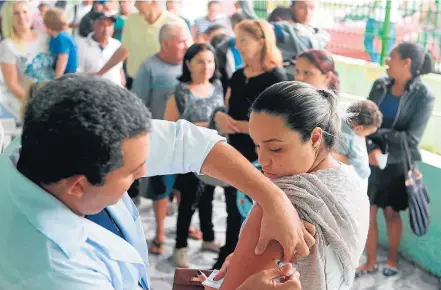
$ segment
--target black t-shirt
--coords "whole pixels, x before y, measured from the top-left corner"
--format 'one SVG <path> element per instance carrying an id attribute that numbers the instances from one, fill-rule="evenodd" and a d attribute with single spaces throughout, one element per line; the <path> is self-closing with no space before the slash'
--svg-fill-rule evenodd
<path id="1" fill-rule="evenodd" d="M 229 109 L 228 114 L 236 120 L 245 121 L 249 121 L 249 111 L 252 104 L 259 95 L 267 88 L 276 83 L 288 80 L 285 71 L 281 68 L 277 67 L 270 71 L 248 79 L 244 74 L 244 69 L 237 70 L 233 75 L 230 81 L 231 94 L 229 102 Z M 229 143 L 242 154 L 251 162 L 257 160 L 257 156 L 254 143 L 248 134 L 233 134 L 229 136 Z"/>

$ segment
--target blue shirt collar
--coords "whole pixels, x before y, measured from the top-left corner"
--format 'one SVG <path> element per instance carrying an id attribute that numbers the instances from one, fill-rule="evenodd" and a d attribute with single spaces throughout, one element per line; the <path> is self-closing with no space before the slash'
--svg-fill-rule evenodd
<path id="1" fill-rule="evenodd" d="M 21 141 L 18 137 L 0 156 L 0 171 L 8 173 L 9 178 L 6 187 L 11 199 L 20 211 L 36 229 L 60 247 L 60 248 L 68 257 L 72 257 L 80 248 L 87 238 L 87 236 L 84 225 L 84 218 L 79 216 L 73 212 L 64 204 L 52 195 L 31 181 L 19 172 L 16 167 L 16 158 L 19 152 Z"/>

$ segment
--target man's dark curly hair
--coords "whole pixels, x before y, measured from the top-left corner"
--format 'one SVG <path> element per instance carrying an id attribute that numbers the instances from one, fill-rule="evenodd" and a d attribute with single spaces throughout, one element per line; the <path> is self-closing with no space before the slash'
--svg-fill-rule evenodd
<path id="1" fill-rule="evenodd" d="M 68 74 L 45 85 L 39 89 L 29 103 L 25 112 L 22 136 L 22 147 L 18 164 L 18 169 L 25 175 L 37 184 L 50 184 L 75 175 L 84 175 L 92 185 L 103 185 L 107 174 L 123 166 L 123 156 L 121 150 L 121 144 L 125 139 L 135 137 L 141 134 L 151 132 L 151 115 L 140 99 L 127 90 L 117 86 L 108 81 L 98 77 L 84 74 Z"/>
<path id="2" fill-rule="evenodd" d="M 377 105 L 373 102 L 369 100 L 364 100 L 355 103 L 349 106 L 347 110 L 349 114 L 349 122 L 351 126 L 355 126 L 359 125 L 366 126 L 374 126 L 380 128 L 383 120 L 383 116 Z"/>

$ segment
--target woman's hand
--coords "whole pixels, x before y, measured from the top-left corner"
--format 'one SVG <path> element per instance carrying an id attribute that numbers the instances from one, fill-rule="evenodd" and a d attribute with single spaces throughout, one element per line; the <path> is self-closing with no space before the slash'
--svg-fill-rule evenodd
<path id="1" fill-rule="evenodd" d="M 376 150 L 372 150 L 369 154 L 369 164 L 373 166 L 379 167 L 378 157 L 382 154 L 382 151 L 379 149 L 374 149 Z"/>
<path id="2" fill-rule="evenodd" d="M 217 274 L 214 278 L 215 282 L 216 281 L 225 277 L 226 274 L 229 266 L 233 257 L 234 253 L 234 252 L 228 256 L 227 257 L 224 262 L 221 268 Z"/>
<path id="3" fill-rule="evenodd" d="M 239 133 L 241 132 L 237 125 L 236 121 L 231 117 L 227 114 L 222 112 L 217 112 L 215 116 L 214 120 L 221 134 L 232 134 Z"/>
<path id="4" fill-rule="evenodd" d="M 294 272 L 291 264 L 288 264 L 280 268 L 276 267 L 268 270 L 263 270 L 251 276 L 242 284 L 236 290 L 253 290 L 257 289 L 262 290 L 270 289 L 293 290 L 301 290 L 301 286 L 298 272 Z M 206 275 L 201 272 L 198 275 L 199 280 L 202 284 L 207 278 Z M 215 290 L 212 287 L 204 286 L 204 290 Z M 232 254 L 228 256 L 224 264 L 231 260 Z M 275 279 L 280 280 L 276 283 Z M 217 275 L 214 279 L 217 280 Z"/>
<path id="5" fill-rule="evenodd" d="M 278 289 L 285 290 L 301 290 L 301 286 L 298 272 L 294 273 L 291 264 L 288 264 L 279 269 L 278 267 L 271 269 L 262 271 L 255 274 L 250 277 L 242 284 L 236 290 L 253 290 L 257 289 L 262 290 Z M 280 283 L 276 283 L 275 279 L 279 279 Z"/>

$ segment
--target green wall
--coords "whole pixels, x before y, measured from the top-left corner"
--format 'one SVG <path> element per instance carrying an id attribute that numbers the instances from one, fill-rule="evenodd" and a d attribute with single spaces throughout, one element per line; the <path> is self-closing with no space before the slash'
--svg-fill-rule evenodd
<path id="1" fill-rule="evenodd" d="M 428 191 L 430 199 L 430 211 L 431 217 L 429 232 L 424 237 L 418 237 L 414 235 L 409 225 L 409 219 L 407 211 L 402 213 L 403 225 L 403 238 L 400 247 L 400 253 L 409 260 L 414 262 L 424 269 L 440 277 L 441 277 L 441 189 L 440 185 L 441 177 L 441 168 L 422 163 L 419 167 L 424 176 L 424 182 Z M 380 236 L 380 245 L 388 246 L 386 227 L 383 214 L 380 211 L 378 217 Z"/>

